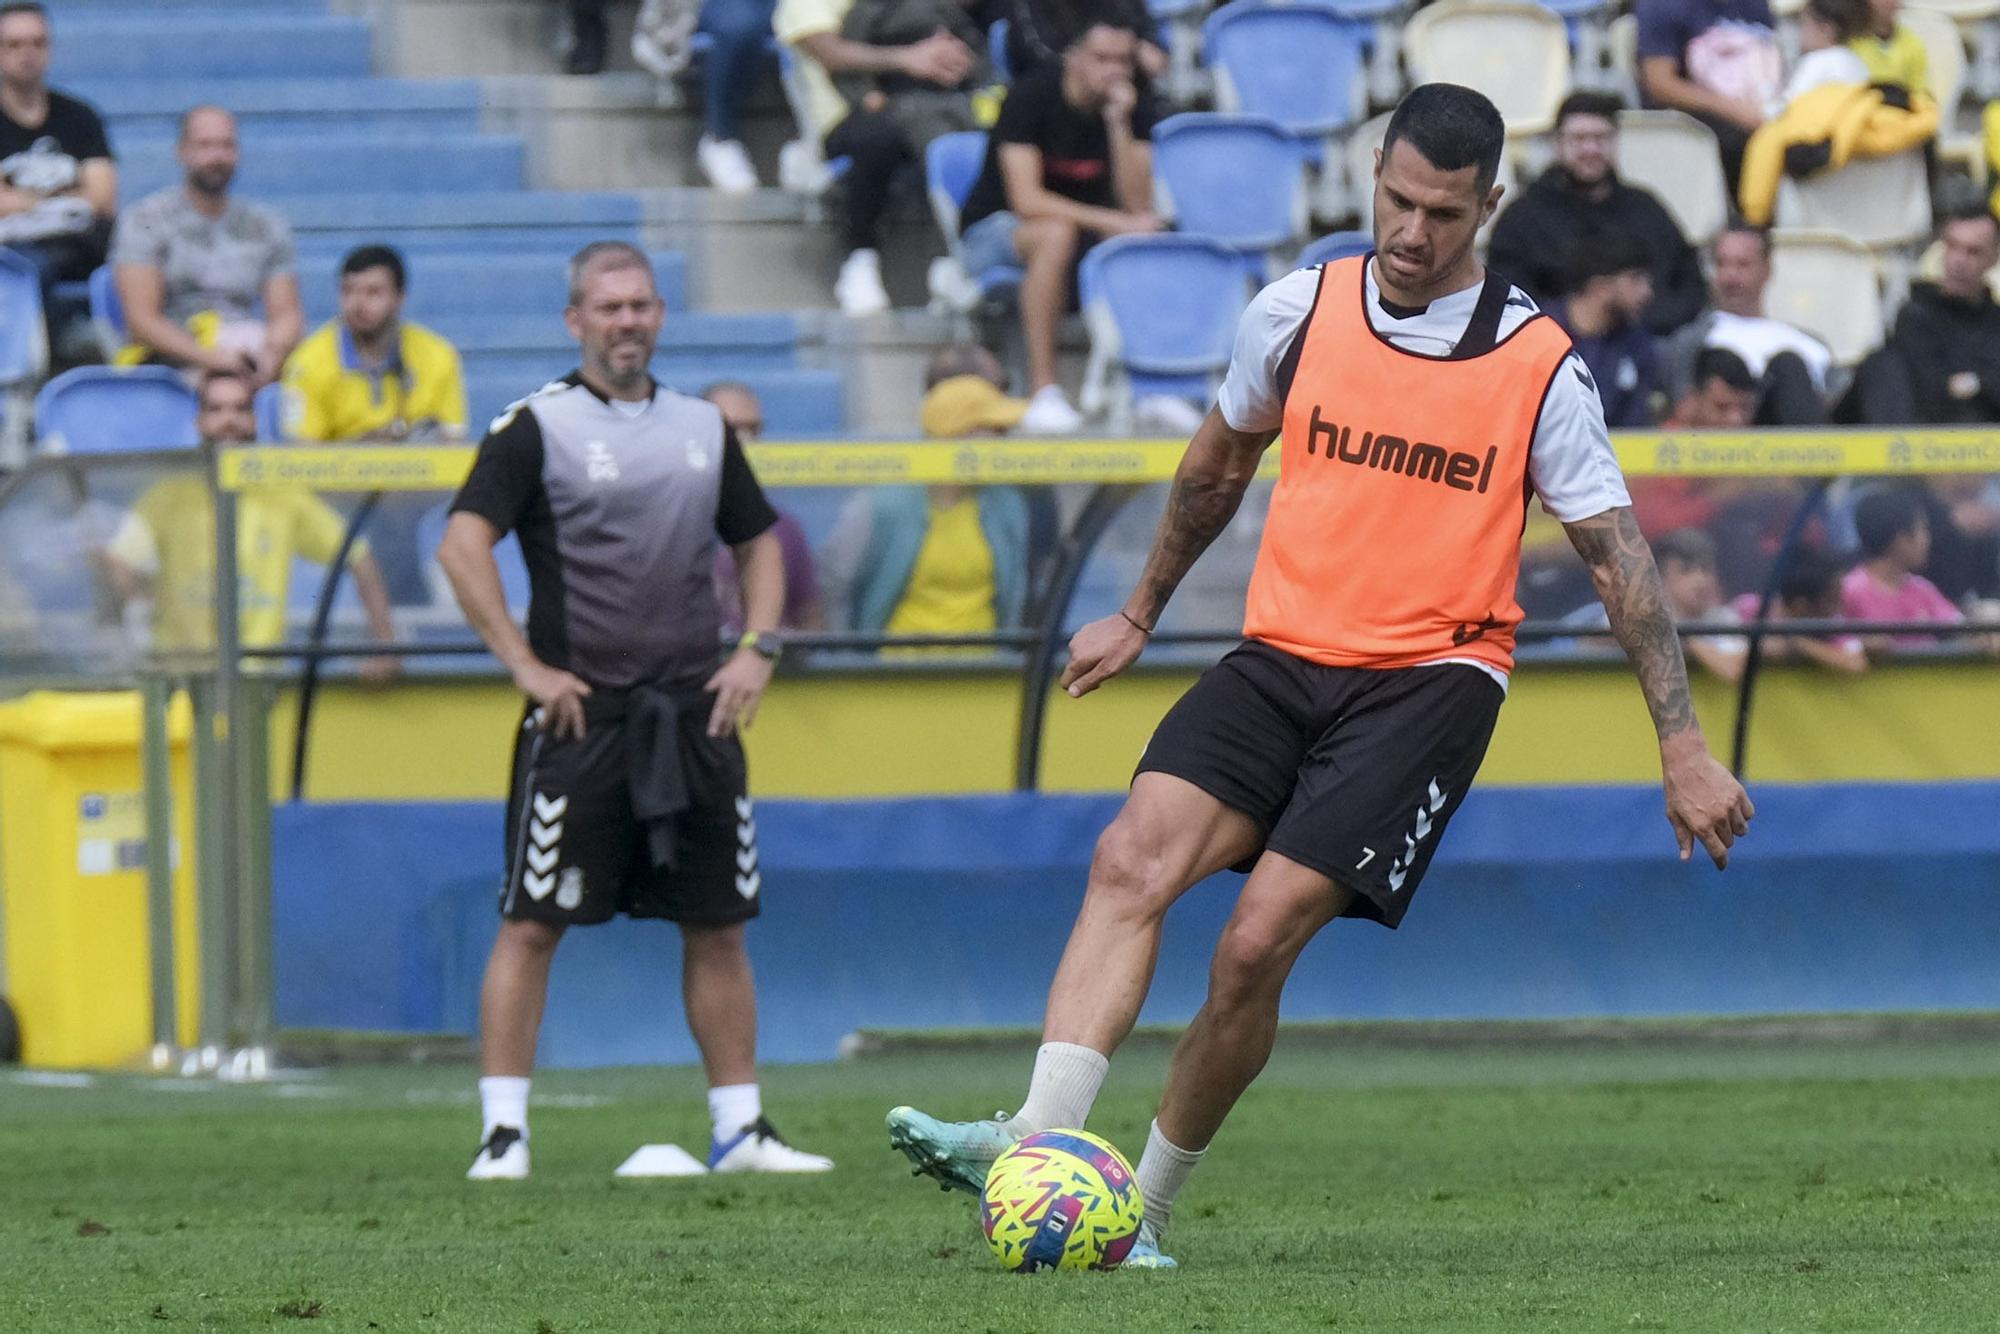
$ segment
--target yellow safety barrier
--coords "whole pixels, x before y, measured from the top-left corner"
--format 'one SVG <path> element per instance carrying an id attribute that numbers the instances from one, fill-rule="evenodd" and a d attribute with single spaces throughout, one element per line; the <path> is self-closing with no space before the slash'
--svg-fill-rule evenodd
<path id="1" fill-rule="evenodd" d="M 1187 442 L 1167 439 L 765 442 L 748 447 L 749 458 L 763 484 L 773 487 L 834 487 L 879 484 L 978 484 L 1151 483 L 1171 479 Z M 1965 428 L 1895 431 L 1628 432 L 1612 438 L 1627 476 L 1751 477 L 2000 472 L 2000 429 Z M 219 463 L 222 486 L 235 491 L 263 485 L 296 485 L 324 491 L 440 491 L 456 489 L 470 467 L 471 446 L 249 446 L 225 450 Z M 1276 451 L 1267 455 L 1263 475 L 1276 475 Z"/>

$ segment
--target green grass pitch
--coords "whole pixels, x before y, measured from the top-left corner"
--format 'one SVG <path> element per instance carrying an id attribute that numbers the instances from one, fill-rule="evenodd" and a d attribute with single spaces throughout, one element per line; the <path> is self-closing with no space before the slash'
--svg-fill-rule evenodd
<path id="1" fill-rule="evenodd" d="M 355 1067 L 257 1089 L 123 1076 L 52 1088 L 0 1072 L 0 1328 L 8 1331 L 215 1330 L 561 1331 L 1242 1330 L 1967 1330 L 2000 1328 L 2000 1040 L 1963 1036 L 1827 1041 L 1411 1045 L 1288 1038 L 1184 1194 L 1170 1239 L 1181 1273 L 1018 1276 L 996 1271 L 976 1230 L 972 1201 L 912 1179 L 881 1133 L 882 1113 L 897 1100 L 968 1116 L 1015 1104 L 1029 1061 L 1026 1049 L 895 1054 L 766 1072 L 769 1112 L 794 1140 L 840 1159 L 830 1177 L 614 1182 L 610 1169 L 642 1141 L 706 1144 L 699 1077 L 684 1069 L 551 1073 L 536 1082 L 535 1177 L 525 1184 L 463 1182 L 477 1127 L 469 1070 Z M 1121 1056 L 1091 1127 L 1136 1153 L 1165 1060 L 1157 1044 Z"/>

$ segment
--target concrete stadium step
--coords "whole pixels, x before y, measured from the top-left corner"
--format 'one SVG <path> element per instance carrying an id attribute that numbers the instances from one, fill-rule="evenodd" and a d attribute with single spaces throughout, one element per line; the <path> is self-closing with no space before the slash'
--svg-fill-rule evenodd
<path id="1" fill-rule="evenodd" d="M 235 112 L 245 137 L 308 133 L 468 133 L 481 129 L 482 89 L 474 80 L 427 81 L 371 78 L 243 78 L 221 79 L 139 78 L 87 79 L 64 88 L 91 103 L 106 117 L 116 148 L 127 134 L 176 135 L 181 114 L 196 104 L 215 103 Z"/>
<path id="2" fill-rule="evenodd" d="M 773 369 L 672 358 L 656 360 L 653 373 L 665 385 L 691 394 L 717 379 L 739 379 L 749 384 L 758 394 L 764 408 L 767 435 L 791 437 L 834 436 L 846 431 L 842 379 L 837 371 L 821 369 Z M 495 375 L 468 369 L 467 386 L 473 429 L 477 432 L 511 403 L 575 368 L 575 357 L 550 359 L 545 369 L 531 375 L 507 374 Z"/>
<path id="3" fill-rule="evenodd" d="M 325 194 L 347 185 L 365 185 L 370 192 L 422 194 L 519 189 L 523 183 L 524 149 L 518 137 L 475 133 L 401 136 L 362 133 L 276 135 L 244 131 L 236 188 L 249 197 Z M 122 136 L 117 143 L 122 191 L 130 199 L 178 182 L 182 176 L 172 137 L 150 133 Z"/>
<path id="4" fill-rule="evenodd" d="M 644 218 L 640 199 L 628 193 L 505 191 L 431 195 L 359 194 L 297 196 L 283 201 L 305 254 L 341 253 L 355 245 L 377 241 L 395 245 L 411 253 L 461 252 L 567 254 L 592 241 L 612 239 L 638 243 Z"/>
<path id="5" fill-rule="evenodd" d="M 511 254 L 472 251 L 416 254 L 408 257 L 408 310 L 411 318 L 427 323 L 470 316 L 501 322 L 523 317 L 549 321 L 556 337 L 563 338 L 559 314 L 567 300 L 566 267 L 573 250 L 550 250 Z M 337 304 L 339 254 L 321 250 L 301 255 L 299 276 L 309 318 L 316 321 L 331 317 Z M 676 325 L 687 317 L 685 261 L 677 252 L 656 252 L 651 256 L 659 285 Z M 716 322 L 714 328 L 732 328 L 741 340 L 796 340 L 796 323 L 788 316 L 701 317 Z"/>
<path id="6" fill-rule="evenodd" d="M 177 78 L 231 78 L 294 75 L 304 79 L 372 74 L 372 26 L 362 19 L 258 10 L 233 13 L 196 12 L 126 19 L 112 15 L 64 20 L 56 42 L 51 81 L 59 86 L 95 78 L 145 78 L 168 70 Z"/>

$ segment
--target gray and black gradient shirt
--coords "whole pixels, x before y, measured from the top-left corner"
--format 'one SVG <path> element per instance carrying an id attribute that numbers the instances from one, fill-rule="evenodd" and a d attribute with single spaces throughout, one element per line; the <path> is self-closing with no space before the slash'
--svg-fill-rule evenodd
<path id="1" fill-rule="evenodd" d="M 516 403 L 493 421 L 451 510 L 477 514 L 519 539 L 530 582 L 528 641 L 539 659 L 599 687 L 621 689 L 649 683 L 676 689 L 700 685 L 719 662 L 721 615 L 712 583 L 716 543 L 747 543 L 777 521 L 735 437 L 712 404 L 656 386 L 643 404 L 606 400 L 573 373 Z"/>

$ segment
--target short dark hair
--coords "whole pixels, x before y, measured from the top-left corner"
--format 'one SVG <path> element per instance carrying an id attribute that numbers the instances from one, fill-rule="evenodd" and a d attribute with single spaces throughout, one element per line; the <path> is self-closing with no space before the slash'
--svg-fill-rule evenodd
<path id="1" fill-rule="evenodd" d="M 1095 30 L 1102 28 L 1125 33 L 1137 40 L 1143 40 L 1143 34 L 1130 22 L 1123 18 L 1102 12 L 1091 14 L 1071 36 L 1062 49 L 1066 52 L 1079 46 Z"/>
<path id="2" fill-rule="evenodd" d="M 2000 220 L 1988 204 L 1974 199 L 1960 199 L 1946 209 L 1938 220 L 1940 236 L 1944 227 L 1955 223 L 1981 221 L 2000 227 Z"/>
<path id="3" fill-rule="evenodd" d="M 1436 81 L 1412 88 L 1394 108 L 1385 131 L 1382 148 L 1385 161 L 1396 142 L 1407 141 L 1431 166 L 1446 172 L 1475 167 L 1475 184 L 1482 199 L 1493 187 L 1506 137 L 1505 122 L 1492 102 L 1474 89 Z"/>
<path id="4" fill-rule="evenodd" d="M 1867 31 L 1871 25 L 1871 15 L 1865 0 L 1807 0 L 1803 8 L 1821 22 L 1832 28 L 1839 42 L 1844 43 Z"/>
<path id="5" fill-rule="evenodd" d="M 628 242 L 607 240 L 589 243 L 576 252 L 570 260 L 567 271 L 568 301 L 572 307 L 581 304 L 584 282 L 595 273 L 629 269 L 643 270 L 657 284 L 652 264 L 646 253 Z"/>
<path id="6" fill-rule="evenodd" d="M 45 25 L 52 26 L 50 15 L 46 5 L 37 0 L 8 0 L 0 5 L 0 21 L 18 14 L 32 15 L 41 19 Z"/>
<path id="7" fill-rule="evenodd" d="M 388 269 L 398 294 L 406 290 L 407 279 L 405 263 L 398 250 L 385 244 L 371 243 L 354 248 L 343 257 L 338 270 L 341 279 L 377 267 Z"/>
<path id="8" fill-rule="evenodd" d="M 1699 528 L 1683 527 L 1668 532 L 1653 540 L 1651 546 L 1657 562 L 1662 566 L 1670 560 L 1685 566 L 1714 569 L 1719 561 L 1716 542 L 1709 534 Z"/>
<path id="9" fill-rule="evenodd" d="M 1749 235 L 1757 241 L 1763 257 L 1768 261 L 1772 253 L 1771 241 L 1769 229 L 1752 223 L 1738 215 L 1732 215 L 1718 234 L 1712 248 L 1724 237 L 1733 234 Z"/>
<path id="10" fill-rule="evenodd" d="M 1812 548 L 1798 548 L 1791 552 L 1779 570 L 1778 594 L 1782 603 L 1816 602 L 1825 598 L 1833 585 L 1837 585 L 1844 571 L 1844 564 L 1829 554 Z"/>
<path id="11" fill-rule="evenodd" d="M 1645 244 L 1629 233 L 1622 231 L 1589 231 L 1572 245 L 1567 266 L 1569 292 L 1580 292 L 1592 279 L 1651 269 L 1651 256 Z"/>
<path id="12" fill-rule="evenodd" d="M 1719 378 L 1730 387 L 1741 392 L 1754 393 L 1757 388 L 1757 381 L 1740 355 L 1726 348 L 1704 347 L 1697 354 L 1694 364 L 1692 382 L 1697 389 L 1705 385 L 1711 380 Z"/>
<path id="13" fill-rule="evenodd" d="M 1575 115 L 1586 115 L 1599 117 L 1612 121 L 1615 127 L 1620 113 L 1626 109 L 1623 99 L 1614 94 L 1598 91 L 1573 91 L 1559 104 L 1554 123 L 1558 131 L 1566 120 Z"/>
<path id="14" fill-rule="evenodd" d="M 1877 557 L 1883 554 L 1901 537 L 1917 528 L 1927 518 L 1922 499 L 1910 489 L 1893 486 L 1881 486 L 1864 490 L 1855 503 L 1854 522 L 1862 553 L 1866 557 Z"/>

